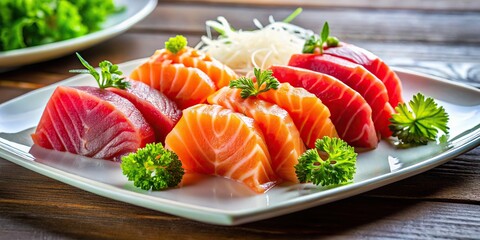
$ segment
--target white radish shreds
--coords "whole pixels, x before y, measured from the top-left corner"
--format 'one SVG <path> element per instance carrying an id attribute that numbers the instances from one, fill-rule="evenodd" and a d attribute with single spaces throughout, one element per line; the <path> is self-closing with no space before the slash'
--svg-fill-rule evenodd
<path id="1" fill-rule="evenodd" d="M 204 35 L 196 48 L 207 53 L 228 66 L 238 73 L 246 75 L 252 72 L 254 67 L 257 68 L 265 69 L 274 64 L 287 65 L 292 54 L 301 53 L 306 38 L 312 36 L 313 32 L 294 25 L 282 22 L 276 22 L 270 16 L 270 24 L 264 27 L 261 24 L 256 18 L 253 23 L 260 29 L 251 31 L 233 30 L 225 18 L 218 16 L 218 22 L 214 21 L 206 21 L 208 37 Z M 223 31 L 223 35 L 216 39 L 211 38 L 210 28 Z"/>

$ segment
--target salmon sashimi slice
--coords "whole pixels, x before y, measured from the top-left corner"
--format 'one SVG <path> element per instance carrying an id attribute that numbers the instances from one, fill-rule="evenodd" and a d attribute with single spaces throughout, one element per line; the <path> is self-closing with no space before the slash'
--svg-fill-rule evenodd
<path id="1" fill-rule="evenodd" d="M 164 143 L 166 135 L 171 131 L 180 118 L 182 113 L 174 102 L 159 91 L 139 81 L 128 80 L 131 86 L 125 89 L 113 88 L 108 88 L 108 90 L 117 94 L 129 100 L 142 114 L 145 119 L 153 129 L 155 133 L 155 141 Z"/>
<path id="2" fill-rule="evenodd" d="M 396 107 L 398 104 L 403 102 L 402 91 L 402 86 L 401 81 L 397 74 L 381 59 L 377 56 L 367 50 L 354 45 L 342 42 L 338 47 L 329 47 L 324 50 L 324 53 L 327 54 L 332 55 L 343 58 L 350 61 L 361 65 L 364 67 L 382 81 L 387 89 L 389 97 L 389 102 L 391 106 Z"/>
<path id="3" fill-rule="evenodd" d="M 342 82 L 335 78 L 324 74 L 305 69 L 288 66 L 271 66 L 270 69 L 275 77 L 281 82 L 286 82 L 296 87 L 301 87 L 312 93 L 321 100 L 324 105 L 327 106 L 331 114 L 331 119 L 338 133 L 339 137 L 354 147 L 358 150 L 362 148 L 368 149 L 375 148 L 379 142 L 371 116 L 372 112 L 371 108 L 362 96 Z"/>
<path id="4" fill-rule="evenodd" d="M 35 132 L 32 137 L 34 143 L 44 148 L 73 153 L 94 158 L 113 160 L 120 160 L 121 156 L 134 152 L 138 149 L 155 140 L 153 130 L 143 117 L 139 110 L 128 100 L 112 92 L 94 87 L 72 87 L 58 86 L 54 92 L 47 104 Z"/>
<path id="5" fill-rule="evenodd" d="M 277 90 L 270 90 L 258 95 L 258 98 L 275 104 L 286 110 L 294 121 L 295 125 L 299 131 L 302 139 L 309 148 L 314 148 L 316 140 L 325 136 L 334 137 L 338 137 L 335 127 L 330 118 L 330 111 L 322 102 L 319 98 L 302 88 L 296 88 L 287 83 L 282 83 Z"/>
<path id="6" fill-rule="evenodd" d="M 253 119 L 249 118 L 244 115 L 217 105 L 198 104 L 184 110 L 181 118 L 172 131 L 166 137 L 166 147 L 177 154 L 186 172 L 222 176 L 243 183 L 258 193 L 262 193 L 273 187 L 279 179 L 271 167 L 271 159 L 263 135 Z"/>
<path id="7" fill-rule="evenodd" d="M 243 99 L 240 95 L 241 90 L 227 87 L 223 87 L 207 99 L 210 104 L 217 104 L 237 112 L 242 113 L 254 120 L 261 130 L 265 139 L 271 158 L 271 165 L 276 174 L 283 179 L 292 182 L 298 182 L 294 166 L 298 163 L 298 159 L 305 150 L 305 145 L 301 139 L 300 134 L 288 112 L 277 105 L 254 97 Z"/>
<path id="8" fill-rule="evenodd" d="M 289 62 L 289 65 L 308 69 L 330 75 L 338 79 L 359 93 L 365 99 L 372 109 L 372 118 L 376 130 L 379 135 L 384 138 L 390 137 L 392 133 L 389 128 L 391 115 L 395 112 L 389 102 L 389 98 L 387 90 L 384 84 L 376 77 L 362 66 L 351 62 L 341 58 L 329 55 L 307 54 L 293 54 Z"/>
<path id="9" fill-rule="evenodd" d="M 237 74 L 230 68 L 219 61 L 213 58 L 208 54 L 199 51 L 193 48 L 187 46 L 178 52 L 179 53 L 174 54 L 169 51 L 165 49 L 158 50 L 153 54 L 162 61 L 169 60 L 173 63 L 179 63 L 189 67 L 197 68 L 208 75 L 215 84 L 218 89 L 225 86 L 228 86 L 230 81 L 238 78 Z"/>
<path id="10" fill-rule="evenodd" d="M 215 85 L 209 77 L 203 72 L 196 68 L 187 67 L 182 64 L 175 64 L 170 61 L 160 61 L 157 58 L 151 57 L 147 62 L 139 66 L 133 70 L 130 76 L 131 79 L 143 82 L 166 95 L 169 98 L 175 102 L 180 109 L 184 109 L 195 104 L 204 103 L 209 95 L 213 93 L 216 89 Z"/>

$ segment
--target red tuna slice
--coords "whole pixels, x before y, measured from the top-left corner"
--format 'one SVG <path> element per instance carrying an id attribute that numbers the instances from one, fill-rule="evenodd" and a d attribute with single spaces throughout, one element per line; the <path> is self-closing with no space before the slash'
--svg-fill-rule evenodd
<path id="1" fill-rule="evenodd" d="M 376 131 L 383 137 L 388 137 L 392 134 L 389 127 L 391 115 L 395 112 L 389 102 L 389 99 L 386 87 L 380 80 L 362 66 L 351 62 L 344 59 L 329 55 L 305 54 L 295 54 L 290 58 L 289 65 L 292 66 L 299 67 L 330 75 L 338 79 L 359 93 L 365 99 L 372 109 L 372 118 Z"/>
<path id="2" fill-rule="evenodd" d="M 339 80 L 324 74 L 305 69 L 288 66 L 271 66 L 272 74 L 281 82 L 286 82 L 291 84 L 292 86 L 304 88 L 309 92 L 318 97 L 329 110 L 331 115 L 330 117 L 337 131 L 339 137 L 358 149 L 361 148 L 371 149 L 376 147 L 378 143 L 378 139 L 371 116 L 372 111 L 371 108 L 362 96 Z"/>
<path id="3" fill-rule="evenodd" d="M 141 82 L 129 80 L 130 87 L 124 90 L 116 88 L 109 88 L 107 89 L 127 99 L 134 104 L 134 105 L 142 114 L 145 119 L 153 129 L 155 133 L 155 141 L 164 143 L 166 135 L 170 132 L 181 117 L 181 112 L 175 103 L 160 92 Z"/>
<path id="4" fill-rule="evenodd" d="M 298 159 L 305 150 L 305 145 L 295 124 L 287 111 L 275 104 L 252 97 L 244 99 L 240 96 L 241 89 L 234 89 L 227 87 L 223 87 L 215 93 L 208 97 L 209 104 L 216 104 L 232 110 L 236 112 L 242 113 L 251 118 L 257 123 L 263 134 L 271 157 L 271 165 L 276 174 L 283 179 L 293 182 L 298 182 L 294 166 L 298 163 Z"/>
<path id="5" fill-rule="evenodd" d="M 365 49 L 356 46 L 351 44 L 343 43 L 343 42 L 337 47 L 332 47 L 324 49 L 324 53 L 342 58 L 361 65 L 364 67 L 382 81 L 387 89 L 389 97 L 389 102 L 394 108 L 399 103 L 403 102 L 402 93 L 402 88 L 401 81 L 395 72 L 383 61 L 377 56 L 370 52 Z"/>
<path id="6" fill-rule="evenodd" d="M 273 187 L 279 180 L 271 166 L 271 160 L 262 132 L 252 118 L 217 105 L 198 104 L 184 110 L 181 118 L 172 131 L 166 137 L 166 147 L 177 154 L 186 172 L 222 176 L 245 184 L 258 193 L 262 193 Z"/>
<path id="7" fill-rule="evenodd" d="M 153 131 L 140 112 L 130 101 L 114 93 L 94 87 L 71 87 L 59 86 L 54 92 L 47 104 L 35 132 L 32 137 L 34 143 L 44 148 L 73 153 L 94 158 L 113 160 L 118 160 L 123 156 L 138 149 L 155 140 Z"/>

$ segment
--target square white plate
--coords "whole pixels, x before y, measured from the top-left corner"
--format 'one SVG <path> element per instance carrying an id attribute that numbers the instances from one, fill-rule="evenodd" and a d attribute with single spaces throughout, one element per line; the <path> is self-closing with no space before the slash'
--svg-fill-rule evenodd
<path id="1" fill-rule="evenodd" d="M 57 85 L 95 85 L 94 79 L 85 75 L 77 76 L 29 93 L 9 101 L 0 105 L 0 156 L 12 162 L 44 175 L 87 191 L 116 200 L 203 222 L 224 225 L 235 225 L 260 220 L 293 212 L 334 201 L 368 191 L 431 169 L 480 144 L 480 90 L 474 88 L 433 77 L 404 70 L 396 69 L 403 83 L 405 99 L 409 100 L 417 91 L 435 98 L 440 105 L 444 106 L 450 117 L 450 138 L 447 144 L 434 144 L 406 149 L 398 149 L 392 144 L 383 139 L 375 150 L 359 154 L 357 162 L 357 172 L 352 184 L 331 188 L 318 187 L 311 184 L 285 184 L 275 187 L 264 194 L 255 194 L 246 187 L 233 181 L 217 177 L 194 175 L 185 175 L 183 187 L 162 191 L 150 192 L 135 188 L 122 174 L 118 163 L 87 158 L 71 154 L 52 151 L 33 146 L 30 136 L 39 120 L 47 101 Z M 146 59 L 140 59 L 118 65 L 127 74 Z"/>

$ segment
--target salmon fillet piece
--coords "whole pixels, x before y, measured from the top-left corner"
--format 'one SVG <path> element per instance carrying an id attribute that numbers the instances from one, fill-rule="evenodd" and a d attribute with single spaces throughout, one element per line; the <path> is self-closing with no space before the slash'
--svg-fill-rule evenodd
<path id="1" fill-rule="evenodd" d="M 220 176 L 243 183 L 257 193 L 262 193 L 273 187 L 280 180 L 272 169 L 270 155 L 261 131 L 251 118 L 241 114 L 217 105 L 198 104 L 184 110 L 181 118 L 175 127 L 166 137 L 166 147 L 177 154 L 186 172 L 197 173 Z"/>
<path id="2" fill-rule="evenodd" d="M 322 101 L 313 94 L 302 88 L 293 87 L 288 83 L 282 83 L 277 90 L 271 90 L 258 95 L 258 98 L 275 104 L 286 110 L 293 120 L 305 144 L 310 148 L 314 148 L 316 140 L 325 136 L 334 137 L 338 137 L 337 131 L 330 117 L 330 111 L 322 102 Z"/>
<path id="3" fill-rule="evenodd" d="M 294 166 L 298 163 L 298 159 L 305 150 L 305 145 L 296 126 L 287 111 L 275 104 L 253 97 L 243 99 L 240 95 L 241 90 L 227 87 L 223 87 L 207 99 L 210 104 L 217 104 L 237 112 L 242 113 L 249 117 L 253 118 L 255 122 L 259 127 L 264 135 L 271 158 L 272 168 L 279 177 L 290 182 L 298 182 Z"/>

